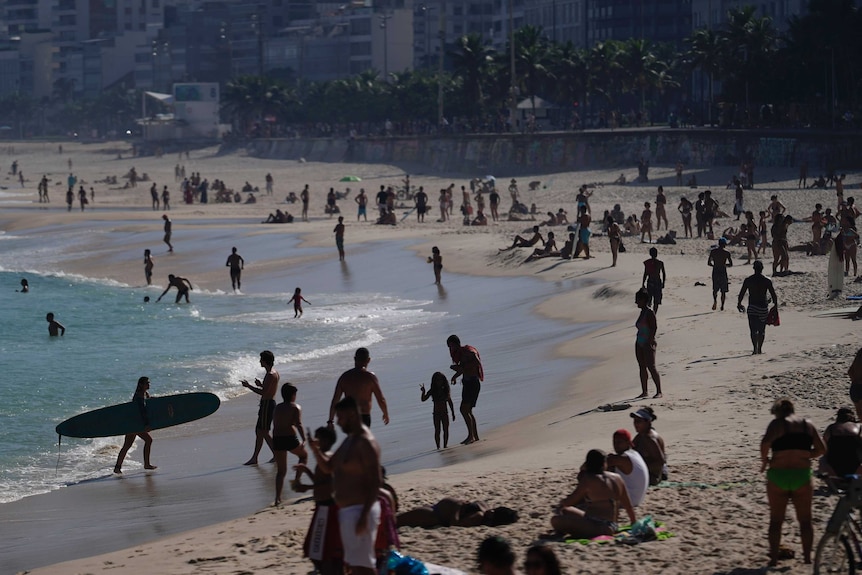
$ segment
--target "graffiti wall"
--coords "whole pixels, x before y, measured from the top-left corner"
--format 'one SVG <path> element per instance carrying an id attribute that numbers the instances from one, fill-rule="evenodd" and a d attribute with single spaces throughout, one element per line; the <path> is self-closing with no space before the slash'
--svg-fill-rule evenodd
<path id="1" fill-rule="evenodd" d="M 358 162 L 421 165 L 427 169 L 449 173 L 493 173 L 502 176 L 604 168 L 626 168 L 636 165 L 642 158 L 653 165 L 671 165 L 681 162 L 690 167 L 738 166 L 744 161 L 753 161 L 757 167 L 795 167 L 806 161 L 814 169 L 862 169 L 862 134 L 781 133 L 729 130 L 679 130 L 657 129 L 652 131 L 634 130 L 542 134 L 490 135 L 471 135 L 440 137 L 367 138 L 350 140 L 333 138 L 255 140 L 247 146 L 249 154 L 259 157 L 327 162 Z"/>

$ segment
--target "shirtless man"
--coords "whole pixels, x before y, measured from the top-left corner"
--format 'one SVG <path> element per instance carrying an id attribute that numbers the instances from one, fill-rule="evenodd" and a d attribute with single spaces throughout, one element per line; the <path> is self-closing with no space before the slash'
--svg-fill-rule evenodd
<path id="1" fill-rule="evenodd" d="M 275 455 L 272 438 L 269 431 L 273 418 L 276 403 L 274 398 L 278 387 L 279 374 L 274 368 L 274 355 L 270 350 L 265 350 L 260 353 L 260 365 L 265 369 L 266 373 L 263 381 L 256 378 L 253 386 L 246 380 L 241 381 L 242 386 L 261 396 L 255 431 L 256 438 L 253 456 L 243 465 L 257 465 L 259 456 L 264 440 Z"/>
<path id="2" fill-rule="evenodd" d="M 300 199 L 302 203 L 302 212 L 301 216 L 303 221 L 308 221 L 309 190 L 309 186 L 307 183 L 300 194 Z"/>
<path id="3" fill-rule="evenodd" d="M 750 330 L 750 335 L 753 346 L 753 355 L 762 353 L 762 347 L 765 337 L 766 318 L 769 310 L 768 306 L 767 293 L 771 296 L 773 305 L 778 306 L 777 296 L 771 280 L 763 275 L 763 262 L 757 259 L 753 264 L 754 274 L 746 278 L 743 283 L 739 294 L 737 307 L 740 312 L 747 312 Z M 747 291 L 749 295 L 749 304 L 747 309 L 741 304 Z"/>
<path id="4" fill-rule="evenodd" d="M 509 248 L 501 248 L 500 251 L 508 251 L 518 247 L 534 247 L 540 240 L 544 246 L 544 240 L 539 231 L 539 226 L 532 226 L 533 236 L 528 239 L 516 234 L 513 243 Z"/>
<path id="5" fill-rule="evenodd" d="M 308 457 L 305 449 L 306 437 L 301 418 L 301 407 L 295 401 L 298 388 L 286 382 L 281 388 L 282 402 L 275 407 L 272 420 L 273 424 L 272 447 L 277 466 L 277 470 L 275 482 L 275 505 L 279 505 L 285 477 L 287 472 L 287 451 L 299 457 L 299 465 L 304 466 Z M 301 468 L 297 468 L 295 478 L 291 485 L 294 491 L 302 473 Z"/>
<path id="6" fill-rule="evenodd" d="M 718 240 L 718 247 L 711 250 L 708 259 L 708 266 L 712 267 L 712 287 L 713 303 L 712 310 L 716 310 L 717 304 L 717 295 L 720 290 L 721 294 L 721 311 L 725 310 L 724 309 L 728 284 L 727 268 L 733 266 L 731 255 L 726 249 L 727 241 L 723 236 Z"/>
<path id="7" fill-rule="evenodd" d="M 663 190 L 663 186 L 658 186 L 657 195 L 655 200 L 656 230 L 658 232 L 661 228 L 662 220 L 664 221 L 666 230 L 670 229 L 669 228 L 666 212 L 666 206 L 667 200 Z"/>
<path id="8" fill-rule="evenodd" d="M 339 261 L 345 261 L 344 242 L 344 238 L 345 226 L 343 222 L 344 219 L 343 216 L 338 216 L 338 223 L 333 230 L 333 232 L 335 235 L 335 240 L 339 255 Z"/>
<path id="9" fill-rule="evenodd" d="M 310 445 L 321 469 L 332 474 L 334 499 L 339 508 L 338 513 L 339 526 L 344 552 L 344 563 L 350 566 L 351 572 L 356 575 L 374 575 L 376 564 L 374 544 L 381 516 L 381 510 L 378 495 L 382 483 L 379 446 L 371 432 L 363 423 L 356 400 L 348 395 L 334 406 L 339 427 L 348 435 L 330 459 L 323 454 L 316 439 L 310 440 Z"/>
<path id="10" fill-rule="evenodd" d="M 167 244 L 169 248 L 168 252 L 173 252 L 173 248 L 171 243 L 172 227 L 172 222 L 167 214 L 163 214 L 162 218 L 164 221 L 164 234 L 163 241 Z"/>
<path id="11" fill-rule="evenodd" d="M 370 428 L 371 422 L 371 413 L 372 396 L 374 397 L 383 413 L 383 418 L 384 425 L 388 425 L 389 421 L 388 407 L 379 385 L 378 377 L 367 369 L 370 359 L 369 349 L 363 347 L 357 350 L 354 357 L 355 367 L 343 373 L 340 377 L 336 385 L 330 407 L 328 426 L 332 427 L 337 405 L 342 396 L 353 398 L 358 403 L 362 423 Z"/>
<path id="12" fill-rule="evenodd" d="M 46 316 L 46 320 L 48 323 L 49 336 L 54 337 L 58 336 L 63 336 L 65 333 L 65 327 L 54 319 L 54 314 L 49 312 Z"/>
<path id="13" fill-rule="evenodd" d="M 365 221 L 367 221 L 367 204 L 368 198 L 365 192 L 364 188 L 360 188 L 360 192 L 354 199 L 358 206 L 357 221 L 360 221 L 360 218 L 364 218 Z"/>
<path id="14" fill-rule="evenodd" d="M 665 285 L 666 277 L 665 267 L 663 262 L 657 258 L 658 252 L 656 248 L 649 249 L 650 259 L 644 261 L 644 272 L 642 278 L 642 286 L 646 289 L 650 296 L 653 312 L 657 313 L 658 308 L 662 301 L 662 292 Z"/>
<path id="15" fill-rule="evenodd" d="M 185 297 L 186 302 L 190 304 L 189 297 L 189 290 L 193 290 L 191 282 L 186 278 L 179 277 L 169 273 L 168 277 L 169 281 L 168 285 L 161 295 L 157 298 L 156 302 L 160 301 L 165 294 L 173 287 L 176 287 L 178 292 L 177 294 L 175 303 L 180 303 L 181 299 Z"/>
<path id="16" fill-rule="evenodd" d="M 456 384 L 458 376 L 462 376 L 462 399 L 459 409 L 467 425 L 468 437 L 461 444 L 469 444 L 479 440 L 476 419 L 472 412 L 476 404 L 481 387 L 481 382 L 484 378 L 483 366 L 478 352 L 474 347 L 467 345 L 462 346 L 459 337 L 452 334 L 446 341 L 453 363 L 450 367 L 456 372 L 451 378 L 452 386 Z"/>
<path id="17" fill-rule="evenodd" d="M 230 274 L 232 285 L 234 291 L 241 289 L 241 272 L 244 268 L 244 260 L 237 252 L 237 248 L 232 246 L 232 253 L 228 257 L 226 261 L 226 267 L 230 267 Z"/>

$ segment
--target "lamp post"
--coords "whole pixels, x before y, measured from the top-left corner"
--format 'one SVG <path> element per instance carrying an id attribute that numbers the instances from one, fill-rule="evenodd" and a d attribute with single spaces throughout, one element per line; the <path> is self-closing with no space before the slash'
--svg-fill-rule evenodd
<path id="1" fill-rule="evenodd" d="M 392 14 L 379 14 L 378 16 L 380 20 L 380 28 L 383 29 L 384 35 L 384 79 L 387 83 L 389 81 L 388 70 L 388 20 L 392 18 Z"/>

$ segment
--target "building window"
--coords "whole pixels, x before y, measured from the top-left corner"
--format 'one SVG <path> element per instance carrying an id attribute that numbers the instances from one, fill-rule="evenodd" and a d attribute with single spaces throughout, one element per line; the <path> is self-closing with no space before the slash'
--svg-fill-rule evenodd
<path id="1" fill-rule="evenodd" d="M 351 35 L 358 36 L 363 36 L 371 35 L 371 18 L 356 18 L 351 20 Z"/>
<path id="2" fill-rule="evenodd" d="M 351 56 L 370 56 L 372 51 L 370 42 L 352 42 L 351 45 Z"/>

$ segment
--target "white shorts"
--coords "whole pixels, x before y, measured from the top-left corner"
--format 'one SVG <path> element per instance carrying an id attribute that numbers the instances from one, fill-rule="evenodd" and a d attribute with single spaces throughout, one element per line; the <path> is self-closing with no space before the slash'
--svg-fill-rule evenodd
<path id="1" fill-rule="evenodd" d="M 351 566 L 371 568 L 376 568 L 376 555 L 374 547 L 381 516 L 380 502 L 375 501 L 368 513 L 366 529 L 361 535 L 356 535 L 356 525 L 364 505 L 354 505 L 339 509 L 339 525 L 344 553 L 344 563 Z"/>

